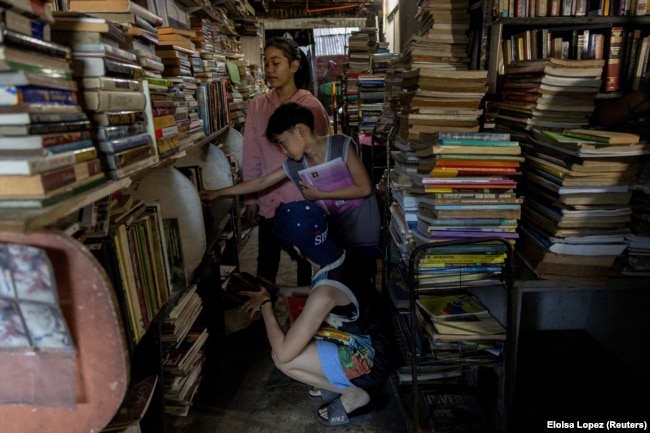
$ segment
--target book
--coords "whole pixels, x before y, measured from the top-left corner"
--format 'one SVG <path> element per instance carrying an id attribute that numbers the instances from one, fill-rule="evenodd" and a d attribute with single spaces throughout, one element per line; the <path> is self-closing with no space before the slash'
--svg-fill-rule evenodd
<path id="1" fill-rule="evenodd" d="M 103 185 L 106 181 L 106 177 L 103 172 L 85 179 L 79 180 L 47 193 L 41 198 L 29 198 L 25 197 L 4 199 L 0 199 L 0 209 L 40 209 L 51 206 L 86 192 L 96 187 Z"/>
<path id="2" fill-rule="evenodd" d="M 76 122 L 86 120 L 87 118 L 86 114 L 81 111 L 76 111 L 78 107 L 74 106 L 69 106 L 73 109 L 65 112 L 58 109 L 62 106 L 56 107 L 52 104 L 55 111 L 47 112 L 30 112 L 26 111 L 22 112 L 6 113 L 0 113 L 0 125 L 23 125 L 43 123 L 55 123 Z"/>
<path id="3" fill-rule="evenodd" d="M 2 0 L 2 5 L 11 10 L 15 10 L 21 13 L 21 14 L 34 17 L 46 23 L 51 23 L 54 21 L 52 11 L 46 4 L 44 1 L 36 0 L 25 1 L 23 0 Z"/>
<path id="4" fill-rule="evenodd" d="M 84 77 L 81 81 L 81 85 L 83 89 L 88 90 L 95 89 L 109 91 L 129 91 L 138 92 L 142 90 L 142 85 L 140 81 L 113 77 Z"/>
<path id="5" fill-rule="evenodd" d="M 72 72 L 74 77 L 99 76 L 114 76 L 128 78 L 133 78 L 142 73 L 142 68 L 138 65 L 133 64 L 121 61 L 114 60 L 107 57 L 74 57 L 72 60 Z"/>
<path id="6" fill-rule="evenodd" d="M 30 135 L 42 135 L 52 133 L 58 133 L 82 130 L 90 130 L 91 123 L 86 119 L 80 121 L 53 123 L 41 123 L 21 125 L 0 125 L 0 136 L 18 136 L 22 137 Z"/>
<path id="7" fill-rule="evenodd" d="M 75 173 L 75 169 L 73 165 L 69 165 L 34 175 L 0 175 L 0 198 L 37 197 L 41 197 L 49 192 L 74 182 L 76 178 Z"/>
<path id="8" fill-rule="evenodd" d="M 635 144 L 640 142 L 640 136 L 637 134 L 615 131 L 609 131 L 590 129 L 569 129 L 562 132 L 566 136 L 590 140 L 590 141 L 594 142 L 610 144 Z"/>
<path id="9" fill-rule="evenodd" d="M 67 16 L 57 13 L 55 21 L 52 25 L 52 29 L 55 30 L 70 32 L 90 32 L 107 33 L 110 29 L 110 24 L 104 19 L 96 17 L 84 16 Z"/>
<path id="10" fill-rule="evenodd" d="M 77 91 L 65 89 L 47 88 L 29 85 L 25 86 L 5 85 L 0 87 L 0 106 L 16 105 L 23 104 L 54 104 L 75 105 L 79 104 Z"/>
<path id="11" fill-rule="evenodd" d="M 30 157 L 4 157 L 0 159 L 0 175 L 33 175 L 43 173 L 47 171 L 66 166 L 73 165 L 76 161 L 76 151 L 70 151 L 53 155 Z"/>
<path id="12" fill-rule="evenodd" d="M 611 32 L 607 41 L 607 55 L 606 59 L 607 63 L 603 75 L 603 90 L 606 92 L 614 92 L 619 90 L 620 79 L 622 62 L 623 62 L 623 42 L 625 29 L 621 26 L 613 26 L 610 31 Z"/>
<path id="13" fill-rule="evenodd" d="M 331 191 L 338 190 L 353 184 L 352 176 L 344 160 L 340 157 L 316 166 L 300 170 L 298 174 L 303 182 L 316 186 L 320 191 Z M 345 200 L 341 199 L 331 200 L 317 200 L 318 205 L 329 215 L 338 215 L 350 209 L 357 207 L 362 204 L 364 199 L 360 198 L 359 199 Z"/>
<path id="14" fill-rule="evenodd" d="M 92 137 L 89 130 L 81 130 L 77 131 L 65 132 L 51 134 L 31 135 L 19 138 L 14 136 L 4 137 L 0 136 L 0 150 L 15 150 L 20 151 L 24 150 L 37 149 L 39 150 L 68 143 L 88 140 Z"/>
<path id="15" fill-rule="evenodd" d="M 164 238 L 166 242 L 166 248 L 171 275 L 171 282 L 173 290 L 181 290 L 186 288 L 190 278 L 186 275 L 185 266 L 185 260 L 181 240 L 178 218 L 163 218 Z"/>
<path id="16" fill-rule="evenodd" d="M 86 110 L 103 112 L 105 111 L 128 110 L 138 111 L 144 109 L 146 104 L 145 94 L 142 92 L 132 91 L 92 90 L 84 90 L 81 94 L 82 105 Z"/>
<path id="17" fill-rule="evenodd" d="M 61 77 L 22 70 L 16 70 L 18 71 L 2 72 L 1 76 L 2 84 L 6 86 L 36 86 L 48 88 L 60 89 L 74 91 L 78 90 L 77 82 L 76 81 Z"/>
<path id="18" fill-rule="evenodd" d="M 433 319 L 444 319 L 452 317 L 457 318 L 484 314 L 488 314 L 488 310 L 480 303 L 476 297 L 466 294 L 455 294 L 457 295 L 435 296 L 421 296 L 416 301 L 423 311 Z"/>
<path id="19" fill-rule="evenodd" d="M 87 43 L 75 43 L 71 45 L 73 57 L 106 57 L 114 60 L 128 62 L 137 62 L 138 58 L 135 54 L 110 44 L 102 43 L 97 44 Z"/>
<path id="20" fill-rule="evenodd" d="M 497 319 L 489 314 L 481 314 L 456 318 L 452 316 L 444 319 L 440 319 L 432 321 L 435 332 L 432 337 L 445 341 L 461 339 L 468 340 L 477 339 L 475 340 L 488 339 L 506 339 L 506 330 Z"/>
<path id="21" fill-rule="evenodd" d="M 151 139 L 148 133 L 144 132 L 141 133 L 128 135 L 106 140 L 98 140 L 96 144 L 100 151 L 108 153 L 115 153 L 147 144 L 151 144 Z"/>
<path id="22" fill-rule="evenodd" d="M 107 169 L 112 170 L 122 169 L 139 161 L 146 159 L 154 155 L 154 148 L 149 144 L 146 144 L 113 153 L 109 153 L 102 151 L 101 154 L 102 161 L 105 165 Z"/>
<path id="23" fill-rule="evenodd" d="M 55 42 L 46 41 L 37 37 L 29 36 L 25 34 L 13 31 L 8 29 L 5 29 L 0 32 L 0 41 L 6 43 L 16 49 L 23 49 L 29 52 L 29 54 L 37 54 L 41 56 L 50 56 L 55 57 L 51 60 L 70 60 L 71 52 L 69 46 Z"/>
<path id="24" fill-rule="evenodd" d="M 121 111 L 105 112 L 93 113 L 90 120 L 97 126 L 102 126 L 104 127 L 109 126 L 126 125 L 145 121 L 144 111 Z"/>
<path id="25" fill-rule="evenodd" d="M 22 49 L 6 46 L 0 46 L 0 71 L 24 70 L 28 72 L 37 71 L 51 70 L 57 74 L 65 76 L 70 73 L 71 69 L 68 59 L 64 58 L 60 58 Z"/>
<path id="26" fill-rule="evenodd" d="M 133 3 L 131 0 L 70 0 L 68 4 L 69 11 L 88 12 L 126 12 L 130 11 Z"/>

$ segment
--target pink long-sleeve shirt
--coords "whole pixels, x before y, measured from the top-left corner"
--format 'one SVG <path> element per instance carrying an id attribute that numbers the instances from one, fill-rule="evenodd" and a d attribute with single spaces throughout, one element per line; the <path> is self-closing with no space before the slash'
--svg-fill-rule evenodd
<path id="1" fill-rule="evenodd" d="M 275 91 L 272 90 L 266 94 L 255 97 L 250 103 L 246 118 L 243 148 L 243 181 L 260 177 L 282 166 L 286 158 L 279 146 L 266 139 L 265 134 L 268 120 L 272 114 L 281 104 Z M 259 203 L 259 213 L 262 217 L 271 218 L 275 215 L 275 211 L 280 204 L 304 199 L 303 195 L 292 181 L 288 179 L 262 192 L 245 198 L 244 203 L 248 205 Z M 290 101 L 306 106 L 314 113 L 315 123 L 315 133 L 320 136 L 329 135 L 329 118 L 327 112 L 321 103 L 309 91 L 300 89 L 292 97 Z"/>

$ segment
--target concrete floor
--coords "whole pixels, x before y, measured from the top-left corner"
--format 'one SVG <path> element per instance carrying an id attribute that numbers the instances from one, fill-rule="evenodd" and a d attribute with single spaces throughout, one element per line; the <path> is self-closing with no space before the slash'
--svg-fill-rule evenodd
<path id="1" fill-rule="evenodd" d="M 230 330 L 227 335 L 213 341 L 213 345 L 206 348 L 208 358 L 202 383 L 188 416 L 174 418 L 168 431 L 176 433 L 260 433 L 264 432 L 303 433 L 331 432 L 332 428 L 320 424 L 314 416 L 320 403 L 312 401 L 307 397 L 308 386 L 295 381 L 280 373 L 273 365 L 263 323 L 259 321 L 252 322 L 235 311 L 227 313 L 226 328 Z M 393 385 L 387 382 L 385 389 L 375 400 L 379 410 L 374 420 L 354 426 L 336 428 L 337 432 L 400 433 L 407 431 Z M 240 254 L 240 270 L 255 273 L 257 237 L 255 228 Z M 284 253 L 277 281 L 279 285 L 290 286 L 295 285 L 295 264 Z"/>

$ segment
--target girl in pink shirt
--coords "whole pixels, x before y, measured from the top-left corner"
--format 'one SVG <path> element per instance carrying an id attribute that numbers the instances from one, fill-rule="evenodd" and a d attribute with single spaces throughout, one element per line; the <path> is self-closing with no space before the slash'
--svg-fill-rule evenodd
<path id="1" fill-rule="evenodd" d="M 265 94 L 256 97 L 250 102 L 245 124 L 243 154 L 243 181 L 259 178 L 282 166 L 286 158 L 279 147 L 270 142 L 264 135 L 270 115 L 282 104 L 290 101 L 306 106 L 313 112 L 315 120 L 315 134 L 322 136 L 329 134 L 329 119 L 327 111 L 316 97 L 306 89 L 309 85 L 311 76 L 309 64 L 305 55 L 292 39 L 277 37 L 269 40 L 265 47 L 264 67 L 266 79 L 272 90 Z M 249 222 L 258 221 L 258 242 L 257 275 L 270 281 L 275 282 L 280 260 L 281 244 L 273 232 L 272 227 L 276 209 L 282 204 L 305 199 L 292 181 L 287 180 L 256 194 L 245 197 L 246 213 Z M 311 276 L 311 267 L 302 260 L 298 260 L 298 285 L 309 285 Z"/>

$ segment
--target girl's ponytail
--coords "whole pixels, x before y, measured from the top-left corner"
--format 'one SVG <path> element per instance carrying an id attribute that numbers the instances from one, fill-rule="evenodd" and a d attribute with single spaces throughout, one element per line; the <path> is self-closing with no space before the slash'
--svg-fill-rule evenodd
<path id="1" fill-rule="evenodd" d="M 311 78 L 311 70 L 309 62 L 307 57 L 305 53 L 300 49 L 298 49 L 300 53 L 299 65 L 300 65 L 294 76 L 294 81 L 298 89 L 308 89 L 310 84 Z"/>

